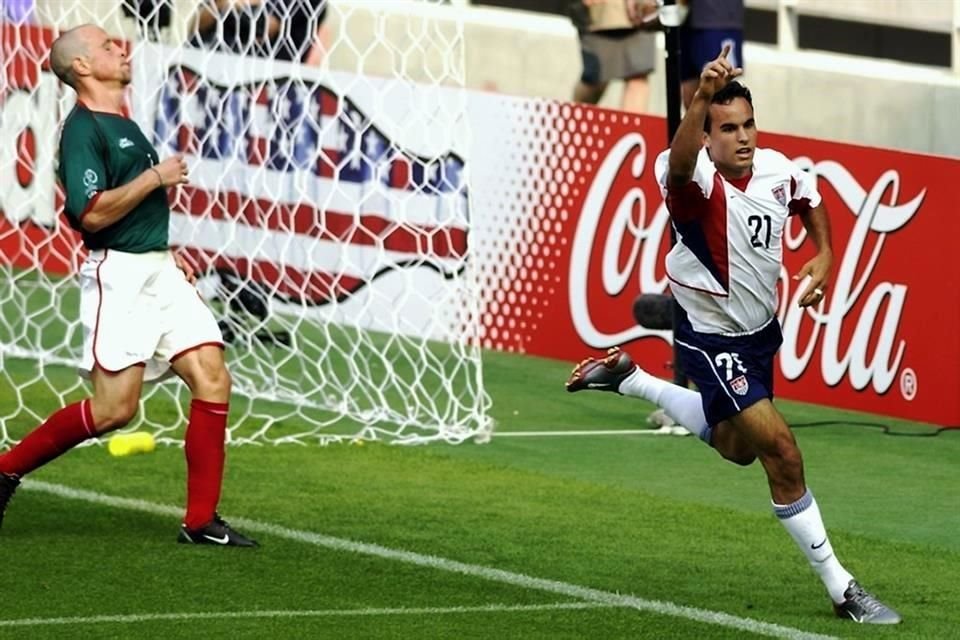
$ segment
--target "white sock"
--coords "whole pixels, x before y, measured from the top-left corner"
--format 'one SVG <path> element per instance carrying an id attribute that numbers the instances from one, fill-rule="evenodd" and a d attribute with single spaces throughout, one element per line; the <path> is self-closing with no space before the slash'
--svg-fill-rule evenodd
<path id="1" fill-rule="evenodd" d="M 807 557 L 813 569 L 817 572 L 834 602 L 839 603 L 844 601 L 844 593 L 853 577 L 838 561 L 826 533 L 818 506 L 811 492 L 808 488 L 802 497 L 790 505 L 780 505 L 773 503 L 775 514 Z"/>
<path id="2" fill-rule="evenodd" d="M 711 429 L 706 420 L 702 406 L 701 395 L 696 392 L 661 379 L 648 373 L 637 367 L 634 372 L 621 383 L 618 390 L 622 394 L 647 400 L 656 404 L 663 409 L 674 421 L 705 441 L 709 443 Z"/>

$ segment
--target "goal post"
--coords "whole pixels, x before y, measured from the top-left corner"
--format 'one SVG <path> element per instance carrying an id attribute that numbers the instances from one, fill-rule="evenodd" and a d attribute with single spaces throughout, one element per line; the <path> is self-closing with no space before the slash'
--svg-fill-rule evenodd
<path id="1" fill-rule="evenodd" d="M 214 310 L 228 343 L 228 363 L 234 382 L 229 436 L 232 443 L 326 442 L 359 438 L 401 443 L 486 439 L 490 429 L 478 339 L 478 283 L 470 257 L 471 203 L 462 23 L 453 9 L 428 1 L 380 2 L 288 0 L 279 15 L 266 15 L 261 4 L 247 17 L 264 38 L 222 20 L 203 40 L 190 35 L 196 3 L 149 0 L 36 0 L 32 13 L 3 16 L 0 98 L 0 425 L 0 449 L 11 444 L 45 417 L 34 406 L 40 397 L 65 402 L 89 392 L 74 374 L 83 337 L 78 321 L 77 268 L 85 252 L 61 216 L 63 197 L 54 181 L 58 126 L 73 105 L 74 94 L 51 75 L 46 58 L 53 36 L 80 23 L 95 21 L 126 44 L 134 66 L 128 109 L 163 157 L 183 153 L 190 169 L 190 184 L 171 190 L 171 243 L 199 269 L 198 290 Z M 179 381 L 147 386 L 134 429 L 149 429 L 163 441 L 181 442 L 189 391 Z"/>

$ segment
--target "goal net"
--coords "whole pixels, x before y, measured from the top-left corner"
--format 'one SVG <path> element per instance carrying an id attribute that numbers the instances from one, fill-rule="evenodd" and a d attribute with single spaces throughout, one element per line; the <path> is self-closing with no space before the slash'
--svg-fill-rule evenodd
<path id="1" fill-rule="evenodd" d="M 58 33 L 82 23 L 95 22 L 125 44 L 134 65 L 128 110 L 163 157 L 182 152 L 190 168 L 190 184 L 171 190 L 171 242 L 202 274 L 197 288 L 216 314 L 226 339 L 228 364 L 234 381 L 229 438 L 232 443 L 326 442 L 359 438 L 404 443 L 482 439 L 490 432 L 477 337 L 476 282 L 470 259 L 470 205 L 463 27 L 454 9 L 429 1 L 293 0 L 233 3 L 230 13 L 218 13 L 215 0 L 14 0 L 3 5 L 0 82 L 0 449 L 12 444 L 58 406 L 90 394 L 76 373 L 83 337 L 78 321 L 78 268 L 85 251 L 62 217 L 63 196 L 55 181 L 58 127 L 75 102 L 74 92 L 57 81 L 47 66 L 48 47 Z M 187 386 L 176 380 L 146 387 L 138 417 L 126 430 L 147 429 L 166 442 L 180 442 L 189 402 Z"/>

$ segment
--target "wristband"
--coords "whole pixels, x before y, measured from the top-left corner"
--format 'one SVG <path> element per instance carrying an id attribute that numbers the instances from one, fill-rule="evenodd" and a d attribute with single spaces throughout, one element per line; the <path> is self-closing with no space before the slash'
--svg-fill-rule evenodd
<path id="1" fill-rule="evenodd" d="M 151 166 L 149 169 L 155 173 L 157 175 L 159 183 L 159 187 L 163 187 L 163 181 L 161 176 L 159 173 L 156 169 L 156 168 Z"/>

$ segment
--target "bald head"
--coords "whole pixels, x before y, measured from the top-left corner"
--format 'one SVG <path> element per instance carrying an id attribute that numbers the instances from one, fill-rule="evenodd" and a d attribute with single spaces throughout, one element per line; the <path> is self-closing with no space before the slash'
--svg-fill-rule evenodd
<path id="1" fill-rule="evenodd" d="M 89 56 L 94 37 L 102 31 L 94 25 L 86 24 L 71 29 L 61 34 L 52 44 L 50 54 L 50 64 L 54 73 L 61 81 L 75 89 L 77 88 L 77 79 L 73 67 L 73 63 L 76 58 Z"/>

